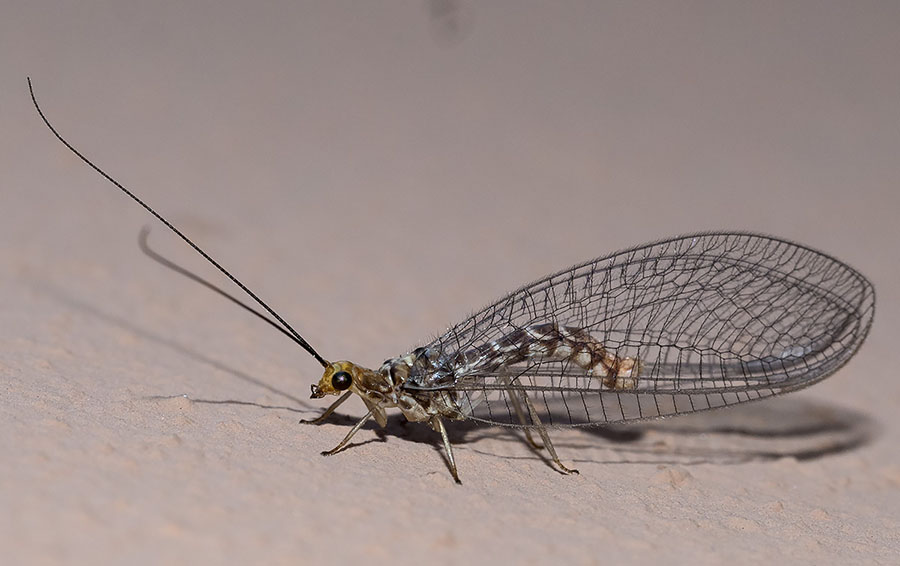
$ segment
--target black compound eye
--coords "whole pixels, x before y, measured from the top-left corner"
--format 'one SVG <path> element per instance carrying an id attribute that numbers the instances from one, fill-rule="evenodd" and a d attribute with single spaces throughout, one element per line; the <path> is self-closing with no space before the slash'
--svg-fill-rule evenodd
<path id="1" fill-rule="evenodd" d="M 331 382 L 334 389 L 340 391 L 346 390 L 351 386 L 352 382 L 352 377 L 348 372 L 344 371 L 340 371 L 333 374 Z"/>

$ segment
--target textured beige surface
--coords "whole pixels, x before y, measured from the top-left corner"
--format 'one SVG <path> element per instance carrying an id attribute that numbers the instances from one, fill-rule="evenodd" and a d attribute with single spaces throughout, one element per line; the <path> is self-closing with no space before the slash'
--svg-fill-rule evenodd
<path id="1" fill-rule="evenodd" d="M 366 562 L 687 563 L 895 563 L 900 549 L 898 230 L 900 207 L 900 6 L 897 2 L 462 3 L 447 12 L 433 3 L 169 3 L 93 2 L 51 4 L 6 2 L 0 22 L 0 541 L 5 563 L 259 563 Z M 432 431 L 393 419 L 384 434 L 367 426 L 350 450 L 329 459 L 318 455 L 347 433 L 350 417 L 316 428 L 296 424 L 325 406 L 307 399 L 319 367 L 307 354 L 219 298 L 148 261 L 136 247 L 136 234 L 149 217 L 55 143 L 30 107 L 24 77 L 31 74 L 47 114 L 73 142 L 166 214 L 270 302 L 326 356 L 375 365 L 417 343 L 514 286 L 570 264 L 648 240 L 707 228 L 750 229 L 799 241 L 845 259 L 873 280 L 879 296 L 875 324 L 859 355 L 837 375 L 811 389 L 778 401 L 630 430 L 560 432 L 554 436 L 561 457 L 582 470 L 578 478 L 557 475 L 512 432 L 464 425 L 452 429 L 463 486 L 453 484 Z M 157 225 L 151 239 L 167 254 L 209 276 L 209 268 Z M 342 412 L 357 417 L 364 409 L 354 401 Z"/>

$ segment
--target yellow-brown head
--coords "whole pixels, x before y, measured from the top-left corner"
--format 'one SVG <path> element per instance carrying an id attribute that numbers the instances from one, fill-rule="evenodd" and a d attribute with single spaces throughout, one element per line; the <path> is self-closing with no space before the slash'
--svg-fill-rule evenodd
<path id="1" fill-rule="evenodd" d="M 311 386 L 312 393 L 311 398 L 315 399 L 323 397 L 327 395 L 339 395 L 355 384 L 359 384 L 363 374 L 370 371 L 351 362 L 347 361 L 337 361 L 329 364 L 326 368 L 322 377 L 318 383 Z"/>

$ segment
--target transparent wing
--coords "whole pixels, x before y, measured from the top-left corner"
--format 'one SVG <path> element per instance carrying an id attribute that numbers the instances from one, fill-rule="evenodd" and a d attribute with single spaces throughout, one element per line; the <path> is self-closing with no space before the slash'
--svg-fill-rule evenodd
<path id="1" fill-rule="evenodd" d="M 422 391 L 437 390 L 450 394 L 467 418 L 508 426 L 533 425 L 533 419 L 521 417 L 528 402 L 544 425 L 579 426 L 621 422 L 692 412 L 749 401 L 808 386 L 838 370 L 857 350 L 866 336 L 874 315 L 874 288 L 862 275 L 838 260 L 803 246 L 770 237 L 739 233 L 708 233 L 661 241 L 600 258 L 547 277 L 515 291 L 453 327 L 426 348 L 445 370 L 411 377 L 405 386 Z M 533 328 L 565 328 L 588 336 L 612 358 L 638 360 L 633 375 L 617 380 L 566 357 L 547 355 L 547 348 L 536 347 Z M 484 353 L 509 344 L 514 338 L 520 355 L 507 356 L 508 363 L 486 363 Z"/>

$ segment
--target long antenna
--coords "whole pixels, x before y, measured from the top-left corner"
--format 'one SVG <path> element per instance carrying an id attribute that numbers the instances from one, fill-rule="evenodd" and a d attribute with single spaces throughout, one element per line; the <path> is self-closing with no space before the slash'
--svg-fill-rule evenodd
<path id="1" fill-rule="evenodd" d="M 328 362 L 312 348 L 304 338 L 290 325 L 260 298 L 227 270 L 194 243 L 177 228 L 133 193 L 91 161 L 61 136 L 45 116 L 36 99 L 30 76 L 27 80 L 30 94 L 34 105 L 42 120 L 58 140 L 85 163 L 118 188 L 155 217 L 228 278 L 276 319 L 288 331 L 295 341 L 309 353 L 324 367 L 328 367 Z"/>

